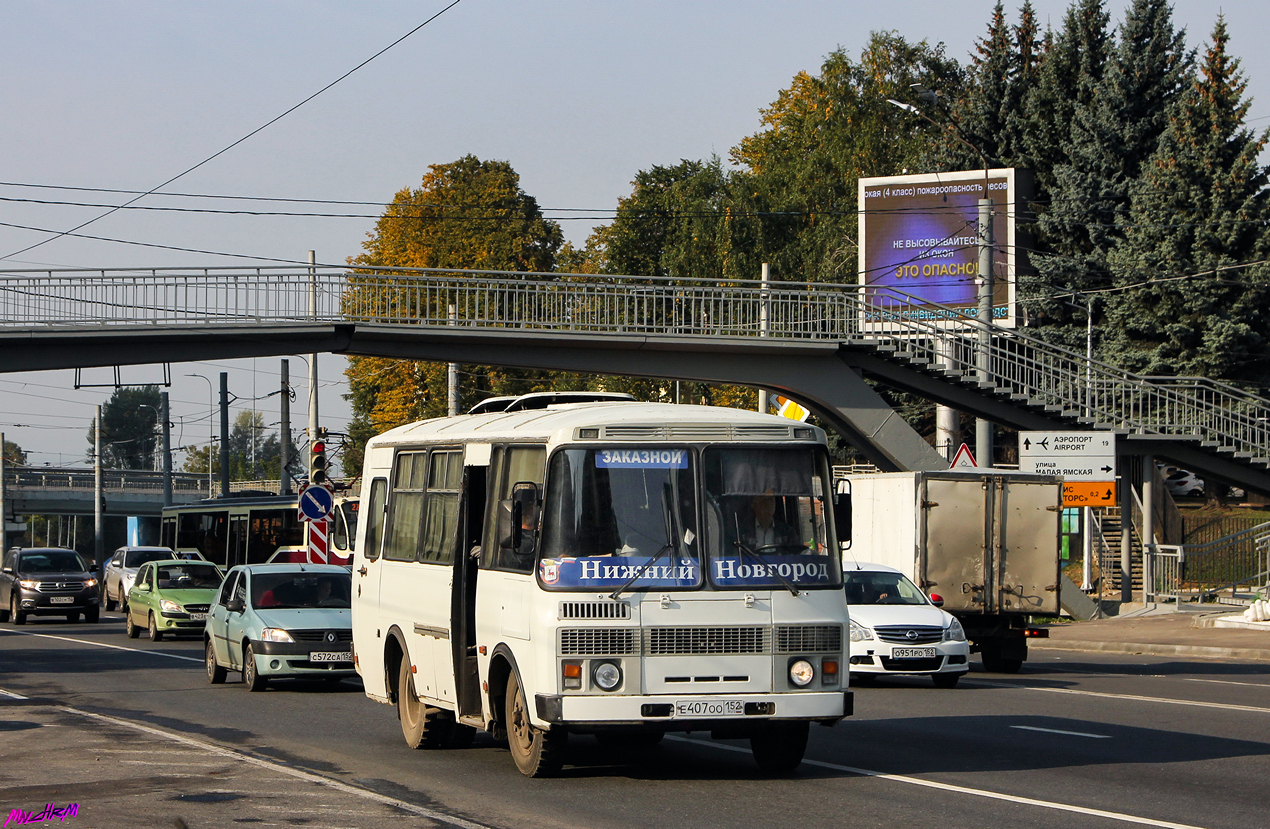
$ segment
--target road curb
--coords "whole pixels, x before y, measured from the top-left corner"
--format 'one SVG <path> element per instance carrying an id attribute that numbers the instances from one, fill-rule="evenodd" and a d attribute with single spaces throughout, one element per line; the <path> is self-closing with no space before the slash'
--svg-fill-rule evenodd
<path id="1" fill-rule="evenodd" d="M 1028 640 L 1029 649 L 1044 650 L 1058 650 L 1134 654 L 1161 656 L 1178 656 L 1270 662 L 1270 650 L 1266 649 L 1136 643 L 1045 639 Z"/>

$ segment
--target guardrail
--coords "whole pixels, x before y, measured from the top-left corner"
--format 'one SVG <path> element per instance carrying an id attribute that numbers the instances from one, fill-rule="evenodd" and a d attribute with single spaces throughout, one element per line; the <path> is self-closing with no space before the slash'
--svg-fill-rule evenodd
<path id="1" fill-rule="evenodd" d="M 1207 543 L 1191 545 L 1157 545 L 1147 555 L 1151 576 L 1146 588 L 1146 601 L 1174 601 L 1180 610 L 1188 602 L 1200 609 L 1208 601 L 1220 601 L 1227 604 L 1246 605 L 1256 591 L 1270 586 L 1270 521 Z"/>
<path id="2" fill-rule="evenodd" d="M 93 491 L 95 487 L 95 475 L 92 469 L 57 469 L 37 467 L 18 467 L 8 466 L 5 475 L 6 489 L 77 490 Z M 102 481 L 103 489 L 109 491 L 163 491 L 163 476 L 161 472 L 137 470 L 103 470 Z M 185 473 L 174 473 L 173 478 L 173 492 L 184 494 L 198 494 L 207 490 L 207 477 Z"/>
<path id="3" fill-rule="evenodd" d="M 57 326 L 208 325 L 274 322 L 368 322 L 430 327 L 621 333 L 686 337 L 767 337 L 855 342 L 889 356 L 975 384 L 986 393 L 1047 409 L 1059 416 L 1101 428 L 1198 438 L 1204 446 L 1241 458 L 1270 464 L 1270 401 L 1206 378 L 1160 378 L 1135 375 L 1012 330 L 985 323 L 893 289 L 851 284 L 728 282 L 625 276 L 458 270 L 240 268 L 65 271 L 12 271 L 0 276 L 0 330 Z"/>

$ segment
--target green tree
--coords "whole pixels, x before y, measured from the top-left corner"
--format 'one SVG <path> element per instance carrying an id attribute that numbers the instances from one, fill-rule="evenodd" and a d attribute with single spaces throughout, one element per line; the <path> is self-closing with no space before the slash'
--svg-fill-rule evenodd
<path id="1" fill-rule="evenodd" d="M 1218 272 L 1219 268 L 1267 258 L 1267 168 L 1258 162 L 1270 132 L 1255 134 L 1244 125 L 1250 101 L 1245 97 L 1247 83 L 1237 61 L 1228 54 L 1229 35 L 1223 18 L 1219 18 L 1204 56 L 1199 77 L 1187 89 L 1171 117 L 1156 150 L 1131 188 L 1131 207 L 1122 242 L 1110 257 L 1119 285 L 1147 285 L 1107 296 L 1105 351 L 1118 355 L 1120 364 L 1151 374 L 1195 374 L 1234 381 L 1270 383 L 1264 322 L 1270 298 L 1270 270 L 1262 266 Z M 1204 275 L 1184 280 L 1176 277 L 1199 273 Z"/>
<path id="2" fill-rule="evenodd" d="M 3 453 L 4 459 L 7 464 L 22 465 L 26 465 L 28 461 L 27 453 L 15 442 L 5 439 L 3 446 Z"/>
<path id="3" fill-rule="evenodd" d="M 230 481 L 271 480 L 279 477 L 280 454 L 280 442 L 277 433 L 266 431 L 263 415 L 259 411 L 243 410 L 236 414 L 228 437 Z M 219 475 L 221 467 L 220 445 L 216 444 L 210 447 L 202 446 L 189 449 L 183 467 L 185 471 L 193 473 L 206 473 L 208 469 L 208 457 L 210 451 L 212 474 Z"/>
<path id="4" fill-rule="evenodd" d="M 117 388 L 101 409 L 102 445 L 102 465 L 106 468 L 129 469 L 153 469 L 155 465 L 156 427 L 160 402 L 160 393 L 156 385 Z M 89 426 L 87 437 L 91 454 L 95 441 L 96 424 Z"/>

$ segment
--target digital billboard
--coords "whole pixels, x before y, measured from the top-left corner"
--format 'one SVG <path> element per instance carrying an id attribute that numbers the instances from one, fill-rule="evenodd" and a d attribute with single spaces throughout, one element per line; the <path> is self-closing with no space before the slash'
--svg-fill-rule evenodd
<path id="1" fill-rule="evenodd" d="M 955 325 L 961 317 L 977 317 L 979 282 L 978 200 L 984 196 L 985 174 L 982 170 L 859 179 L 859 278 L 870 304 L 886 307 L 888 313 Z M 1015 218 L 1031 196 L 1029 171 L 1004 168 L 988 170 L 987 189 L 993 204 L 993 266 L 994 288 L 993 317 L 996 325 L 1015 326 L 1016 279 L 1026 260 L 1020 253 Z"/>

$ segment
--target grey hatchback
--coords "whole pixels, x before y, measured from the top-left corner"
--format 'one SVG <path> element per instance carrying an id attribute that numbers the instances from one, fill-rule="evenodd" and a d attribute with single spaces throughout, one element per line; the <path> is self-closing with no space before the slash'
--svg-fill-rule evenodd
<path id="1" fill-rule="evenodd" d="M 18 625 L 24 624 L 28 615 L 65 615 L 69 621 L 77 621 L 82 613 L 87 622 L 94 623 L 98 621 L 100 609 L 100 591 L 98 581 L 91 572 L 91 568 L 76 551 L 60 548 L 11 549 L 6 555 L 0 571 L 0 619 Z"/>

